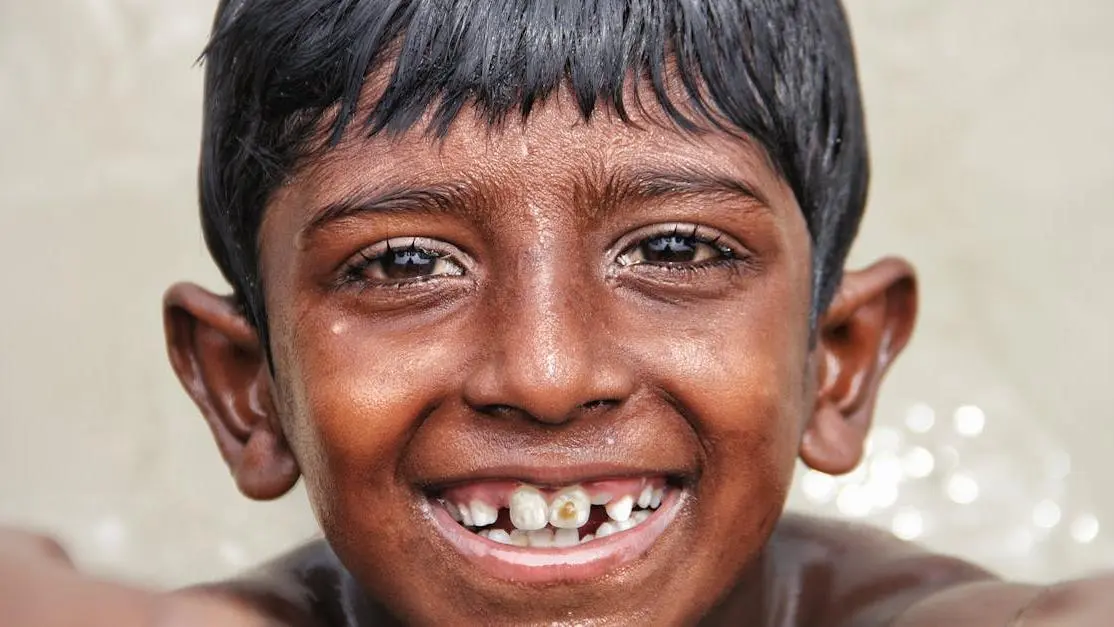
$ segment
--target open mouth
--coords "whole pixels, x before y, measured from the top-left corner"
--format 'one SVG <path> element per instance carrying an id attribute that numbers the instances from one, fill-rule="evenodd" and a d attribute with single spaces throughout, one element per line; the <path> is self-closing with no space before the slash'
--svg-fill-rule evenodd
<path id="1" fill-rule="evenodd" d="M 499 578 L 520 581 L 578 580 L 597 576 L 646 552 L 674 518 L 683 489 L 665 476 L 607 479 L 562 486 L 539 486 L 516 481 L 487 481 L 454 486 L 429 494 L 429 501 L 444 536 L 461 552 Z"/>

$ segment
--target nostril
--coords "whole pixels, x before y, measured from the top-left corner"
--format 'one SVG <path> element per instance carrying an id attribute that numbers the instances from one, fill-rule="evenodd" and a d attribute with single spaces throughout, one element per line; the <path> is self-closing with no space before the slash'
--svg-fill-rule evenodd
<path id="1" fill-rule="evenodd" d="M 584 411 L 589 411 L 612 408 L 618 405 L 620 401 L 613 399 L 599 399 L 601 400 L 596 400 L 585 403 L 581 406 Z"/>
<path id="2" fill-rule="evenodd" d="M 516 413 L 520 413 L 522 411 L 510 405 L 502 404 L 488 404 L 476 408 L 476 411 L 486 415 L 497 417 L 512 415 Z"/>

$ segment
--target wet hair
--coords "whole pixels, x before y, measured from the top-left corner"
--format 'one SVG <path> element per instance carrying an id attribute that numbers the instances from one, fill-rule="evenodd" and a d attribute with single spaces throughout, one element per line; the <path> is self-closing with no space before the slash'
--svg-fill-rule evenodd
<path id="1" fill-rule="evenodd" d="M 744 134 L 760 145 L 796 195 L 813 241 L 812 325 L 831 301 L 864 209 L 870 169 L 851 33 L 839 0 L 381 0 L 221 0 L 204 59 L 206 70 L 200 181 L 201 218 L 208 248 L 266 345 L 267 327 L 258 263 L 258 231 L 269 196 L 309 156 L 324 127 L 332 144 L 356 123 L 368 134 L 408 132 L 431 113 L 426 133 L 440 136 L 463 110 L 474 107 L 493 127 L 512 117 L 523 119 L 561 88 L 568 89 L 585 121 L 604 107 L 628 123 L 631 103 L 624 101 L 624 81 L 643 80 L 671 122 L 693 133 L 710 128 Z M 375 103 L 360 102 L 368 75 L 385 72 L 386 87 Z"/>

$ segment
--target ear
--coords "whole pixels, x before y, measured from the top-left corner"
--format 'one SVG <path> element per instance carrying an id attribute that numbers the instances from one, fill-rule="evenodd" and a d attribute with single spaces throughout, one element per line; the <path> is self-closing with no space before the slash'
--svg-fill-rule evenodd
<path id="1" fill-rule="evenodd" d="M 230 297 L 218 296 L 192 284 L 176 284 L 164 296 L 164 325 L 170 361 L 180 381 L 207 421 L 222 455 L 228 465 L 240 491 L 250 498 L 261 500 L 274 499 L 288 492 L 296 483 L 300 473 L 294 457 L 282 432 L 271 394 L 272 378 L 256 330 L 251 326 Z"/>
<path id="2" fill-rule="evenodd" d="M 908 342 L 916 318 L 917 294 L 914 270 L 906 261 L 894 258 L 886 258 L 861 271 L 846 273 L 839 289 L 820 324 L 818 343 L 813 355 L 815 367 L 817 396 L 813 414 L 803 434 L 800 450 L 801 459 L 813 469 L 830 474 L 840 474 L 852 471 L 861 460 L 866 436 L 870 428 L 877 392 L 887 368 Z"/>

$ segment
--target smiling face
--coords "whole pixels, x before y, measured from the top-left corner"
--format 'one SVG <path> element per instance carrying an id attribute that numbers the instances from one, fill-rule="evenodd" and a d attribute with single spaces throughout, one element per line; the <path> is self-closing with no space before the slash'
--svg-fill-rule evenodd
<path id="1" fill-rule="evenodd" d="M 911 331 L 916 303 L 910 267 L 893 259 L 848 276 L 810 345 L 811 243 L 796 197 L 754 144 L 725 133 L 681 133 L 657 119 L 582 121 L 576 108 L 556 97 L 521 123 L 494 129 L 461 115 L 441 142 L 414 131 L 398 137 L 353 137 L 307 163 L 271 197 L 258 237 L 273 368 L 236 302 L 185 284 L 170 288 L 165 305 L 170 361 L 208 421 L 242 491 L 253 498 L 277 498 L 302 477 L 327 539 L 341 560 L 374 599 L 407 622 L 442 624 L 592 623 L 693 622 L 735 590 L 732 624 L 757 619 L 762 605 L 747 602 L 762 586 L 758 558 L 781 513 L 797 453 L 814 469 L 846 473 L 860 458 L 877 384 Z"/>
<path id="2" fill-rule="evenodd" d="M 262 274 L 269 313 L 279 412 L 325 534 L 342 560 L 376 597 L 389 598 L 401 614 L 441 623 L 500 615 L 513 622 L 564 617 L 575 619 L 691 618 L 722 594 L 761 547 L 782 509 L 804 419 L 813 407 L 808 393 L 810 246 L 804 220 L 792 194 L 756 148 L 724 134 L 684 135 L 649 122 L 640 129 L 600 117 L 585 125 L 574 108 L 554 103 L 532 114 L 527 124 L 498 130 L 458 122 L 441 144 L 415 134 L 348 142 L 292 179 L 271 202 L 260 234 Z M 604 480 L 617 480 L 636 498 L 643 483 L 665 485 L 666 500 L 642 526 L 564 551 L 526 546 L 502 550 L 444 516 L 446 493 L 465 506 L 480 492 L 499 510 L 520 483 L 540 488 L 544 499 L 579 485 L 595 495 Z M 521 581 L 534 585 L 526 605 Z"/>

